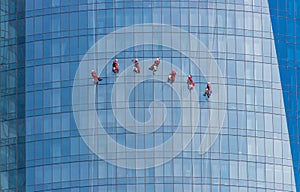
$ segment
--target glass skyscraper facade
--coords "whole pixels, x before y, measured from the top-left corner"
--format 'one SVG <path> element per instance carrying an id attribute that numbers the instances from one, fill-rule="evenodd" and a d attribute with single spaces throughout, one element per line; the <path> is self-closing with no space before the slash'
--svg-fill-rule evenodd
<path id="1" fill-rule="evenodd" d="M 0 191 L 119 191 L 157 192 L 166 191 L 186 192 L 211 191 L 250 191 L 296 191 L 299 186 L 299 148 L 297 79 L 300 48 L 296 32 L 299 27 L 299 3 L 294 0 L 288 2 L 277 0 L 189 0 L 185 1 L 97 0 L 1 0 L 0 83 Z M 96 86 L 91 78 L 91 70 L 96 70 L 103 80 Z M 111 70 L 112 62 L 116 57 L 119 61 L 121 71 L 115 75 Z M 153 72 L 148 69 L 158 56 L 161 60 L 158 71 Z M 212 96 L 208 99 L 203 94 L 208 80 L 212 86 Z M 186 82 L 188 75 L 192 75 L 196 84 L 193 90 L 189 90 Z M 140 63 L 141 73 L 134 73 L 132 61 L 137 58 Z M 174 69 L 177 74 L 174 84 L 167 82 L 168 75 Z"/>
<path id="2" fill-rule="evenodd" d="M 290 142 L 292 151 L 293 163 L 295 175 L 295 179 L 297 187 L 298 192 L 300 189 L 300 174 L 299 139 L 300 134 L 299 129 L 299 119 L 298 121 L 299 113 L 299 96 L 298 91 L 300 74 L 299 73 L 299 68 L 300 60 L 299 55 L 300 51 L 299 40 L 299 34 L 296 33 L 300 28 L 300 21 L 296 19 L 300 17 L 300 3 L 297 1 L 289 1 L 285 2 L 277 1 L 269 1 L 270 11 L 273 27 L 275 44 L 276 46 L 277 56 L 280 72 L 284 101 L 286 112 L 287 122 L 290 138 Z"/>
<path id="3" fill-rule="evenodd" d="M 24 7 L 25 3 L 21 1 L 11 0 L 4 0 L 0 2 L 0 191 L 9 191 L 7 189 L 23 191 L 25 190 L 25 169 L 26 164 L 25 153 L 25 133 L 25 81 L 24 83 L 25 75 L 25 11 Z"/>

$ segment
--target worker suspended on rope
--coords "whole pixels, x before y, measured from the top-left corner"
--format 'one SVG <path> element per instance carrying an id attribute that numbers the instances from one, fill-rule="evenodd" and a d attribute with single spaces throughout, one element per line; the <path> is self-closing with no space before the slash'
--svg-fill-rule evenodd
<path id="1" fill-rule="evenodd" d="M 168 82 L 173 83 L 175 81 L 176 75 L 176 73 L 173 69 L 172 71 L 169 75 L 168 78 Z"/>
<path id="2" fill-rule="evenodd" d="M 133 71 L 137 73 L 140 73 L 140 68 L 138 59 L 136 59 L 133 61 L 134 63 Z"/>
<path id="3" fill-rule="evenodd" d="M 149 70 L 153 70 L 151 71 L 156 72 L 158 68 L 158 66 L 160 63 L 160 58 L 156 58 L 156 59 L 151 67 L 149 67 Z"/>
<path id="4" fill-rule="evenodd" d="M 99 81 L 102 81 L 102 78 L 99 76 L 97 74 L 95 70 L 92 70 L 91 73 L 92 76 L 94 81 L 94 84 L 98 84 Z"/>
<path id="5" fill-rule="evenodd" d="M 112 70 L 114 73 L 118 73 L 119 72 L 119 68 L 118 59 L 114 59 L 113 62 L 112 66 Z"/>
<path id="6" fill-rule="evenodd" d="M 207 82 L 207 87 L 206 85 L 205 91 L 203 95 L 203 96 L 207 96 L 209 98 L 211 96 L 212 92 L 211 87 L 211 83 L 209 82 Z"/>
<path id="7" fill-rule="evenodd" d="M 192 75 L 190 75 L 189 74 L 187 82 L 188 86 L 188 87 L 190 90 L 194 88 L 193 87 L 195 86 L 195 84 L 192 78 Z"/>

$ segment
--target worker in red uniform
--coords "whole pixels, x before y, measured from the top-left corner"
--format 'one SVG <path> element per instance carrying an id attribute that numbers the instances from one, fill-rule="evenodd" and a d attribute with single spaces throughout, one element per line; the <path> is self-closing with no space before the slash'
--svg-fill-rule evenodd
<path id="1" fill-rule="evenodd" d="M 156 72 L 158 68 L 158 66 L 160 63 L 160 58 L 156 58 L 156 59 L 153 64 L 149 69 L 149 70 L 153 70 L 151 71 Z"/>
<path id="2" fill-rule="evenodd" d="M 168 78 L 168 82 L 173 83 L 175 81 L 176 75 L 176 73 L 173 69 L 172 71 L 169 75 Z"/>
<path id="3" fill-rule="evenodd" d="M 102 81 L 102 78 L 99 76 L 97 74 L 95 70 L 92 70 L 91 73 L 92 76 L 94 81 L 94 84 L 98 84 L 99 81 Z"/>
<path id="4" fill-rule="evenodd" d="M 138 59 L 136 59 L 135 58 L 134 63 L 133 71 L 137 73 L 140 73 L 140 68 Z"/>
<path id="5" fill-rule="evenodd" d="M 118 73 L 119 72 L 119 68 L 118 59 L 114 59 L 113 62 L 112 66 L 112 70 L 114 73 Z"/>
<path id="6" fill-rule="evenodd" d="M 190 90 L 194 88 L 193 87 L 195 86 L 195 84 L 192 78 L 192 75 L 190 75 L 189 74 L 187 82 L 188 86 L 188 87 Z"/>
<path id="7" fill-rule="evenodd" d="M 207 82 L 207 87 L 206 85 L 205 91 L 203 95 L 203 96 L 207 96 L 209 98 L 211 96 L 212 92 L 211 87 L 211 83 L 209 82 Z"/>

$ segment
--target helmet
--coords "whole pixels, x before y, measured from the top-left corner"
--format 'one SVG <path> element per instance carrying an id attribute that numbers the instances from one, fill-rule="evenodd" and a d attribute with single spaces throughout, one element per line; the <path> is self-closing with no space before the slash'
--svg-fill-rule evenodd
<path id="1" fill-rule="evenodd" d="M 96 71 L 94 70 L 91 71 L 92 73 Z"/>
<path id="2" fill-rule="evenodd" d="M 207 82 L 207 86 L 210 90 L 211 85 L 209 81 Z"/>
<path id="3" fill-rule="evenodd" d="M 189 75 L 188 78 L 192 78 L 192 75 Z"/>
<path id="4" fill-rule="evenodd" d="M 135 59 L 135 62 L 138 62 L 138 59 Z"/>
<path id="5" fill-rule="evenodd" d="M 114 62 L 117 63 L 118 61 L 118 59 L 114 59 Z"/>
<path id="6" fill-rule="evenodd" d="M 161 60 L 159 59 L 161 58 L 156 58 L 157 61 Z"/>

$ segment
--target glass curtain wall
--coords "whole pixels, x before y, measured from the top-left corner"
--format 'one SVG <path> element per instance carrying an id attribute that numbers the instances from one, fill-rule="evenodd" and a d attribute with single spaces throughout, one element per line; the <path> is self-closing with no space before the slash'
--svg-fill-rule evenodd
<path id="1" fill-rule="evenodd" d="M 24 121 L 25 113 L 25 72 L 24 68 L 25 62 L 25 46 L 24 41 L 25 37 L 24 12 L 24 2 L 12 0 L 13 1 L 3 0 L 0 3 L 0 62 L 0 190 L 5 192 L 8 191 L 24 191 L 25 187 L 25 119 Z"/>
<path id="2" fill-rule="evenodd" d="M 295 184 L 290 146 L 273 34 L 267 0 L 153 1 L 72 0 L 66 1 L 54 0 L 50 1 L 26 0 L 26 179 L 26 191 L 144 191 L 148 192 L 163 191 L 189 192 L 196 191 L 295 191 Z M 211 82 L 213 92 L 210 99 L 203 96 L 207 80 Z M 96 86 L 90 75 L 92 68 L 104 79 Z M 119 59 L 120 73 L 115 75 L 111 70 L 112 60 Z M 158 71 L 154 73 L 148 69 L 158 56 L 161 60 Z M 196 85 L 193 90 L 189 90 L 186 83 L 188 75 L 192 75 Z M 140 63 L 141 73 L 137 74 L 133 72 L 133 61 L 137 57 Z M 172 69 L 176 70 L 177 76 L 173 84 L 167 82 L 167 78 Z"/>
<path id="3" fill-rule="evenodd" d="M 299 148 L 300 150 L 299 141 L 299 133 L 298 129 L 299 125 L 297 118 L 299 109 L 297 102 L 297 100 L 299 97 L 297 93 L 298 86 L 299 70 L 299 59 L 300 48 L 298 44 L 299 42 L 299 36 L 297 32 L 299 30 L 300 22 L 296 19 L 299 18 L 300 11 L 299 6 L 300 6 L 299 2 L 294 0 L 285 2 L 279 1 L 269 1 L 270 7 L 270 11 L 274 33 L 275 40 L 276 50 L 278 57 L 278 61 L 282 83 L 283 94 L 284 96 L 285 109 L 287 116 L 287 122 L 288 128 L 290 135 L 290 139 L 293 158 L 293 162 L 295 174 L 295 179 L 298 191 L 299 191 L 300 181 Z"/>

